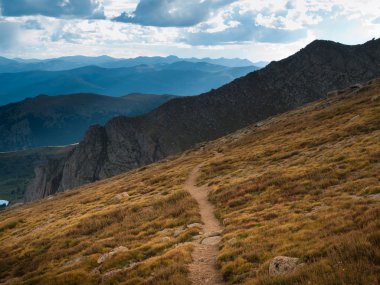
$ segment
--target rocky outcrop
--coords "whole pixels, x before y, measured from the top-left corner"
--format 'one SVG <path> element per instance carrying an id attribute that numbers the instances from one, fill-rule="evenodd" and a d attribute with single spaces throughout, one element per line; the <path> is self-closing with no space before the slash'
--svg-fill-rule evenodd
<path id="1" fill-rule="evenodd" d="M 39 166 L 35 168 L 35 179 L 29 184 L 25 193 L 25 200 L 30 201 L 51 195 L 57 192 L 59 188 L 62 178 L 62 172 L 64 160 L 62 159 L 52 159 L 47 162 L 47 164 L 43 166 Z"/>
<path id="2" fill-rule="evenodd" d="M 214 139 L 263 119 L 295 108 L 304 104 L 327 96 L 328 91 L 335 90 L 380 76 L 380 38 L 361 45 L 349 46 L 327 41 L 315 41 L 294 55 L 278 62 L 273 62 L 263 69 L 236 80 L 227 85 L 199 96 L 174 99 L 146 115 L 134 118 L 118 117 L 111 120 L 104 127 L 98 126 L 90 129 L 83 141 L 63 160 L 63 168 L 56 167 L 52 169 L 47 166 L 36 176 L 36 181 L 44 181 L 45 172 L 52 173 L 57 170 L 53 177 L 61 178 L 60 183 L 51 183 L 48 178 L 45 183 L 34 184 L 29 188 L 30 192 L 42 193 L 38 186 L 50 193 L 68 189 L 151 163 L 172 154 L 181 152 L 201 142 Z M 29 194 L 29 197 L 39 198 L 44 195 Z"/>

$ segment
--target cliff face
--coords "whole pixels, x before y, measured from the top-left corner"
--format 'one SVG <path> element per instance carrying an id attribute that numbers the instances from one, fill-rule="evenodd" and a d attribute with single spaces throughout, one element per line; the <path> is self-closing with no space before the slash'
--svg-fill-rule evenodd
<path id="1" fill-rule="evenodd" d="M 25 200 L 30 201 L 38 199 L 48 196 L 57 192 L 62 179 L 62 169 L 64 160 L 57 159 L 49 160 L 45 166 L 39 166 L 35 168 L 35 179 L 31 181 L 25 193 Z"/>
<path id="2" fill-rule="evenodd" d="M 42 193 L 41 188 L 50 193 L 66 190 L 80 185 L 115 175 L 124 171 L 154 162 L 169 155 L 181 152 L 203 141 L 211 140 L 270 116 L 293 109 L 304 104 L 324 97 L 329 91 L 380 76 L 380 39 L 355 46 L 349 46 L 327 41 L 315 41 L 294 55 L 278 62 L 273 62 L 263 69 L 252 73 L 218 89 L 195 97 L 180 98 L 172 100 L 146 115 L 134 118 L 120 117 L 114 118 L 105 125 L 92 127 L 83 140 L 61 163 L 62 167 L 53 167 L 45 166 L 37 175 L 34 181 L 43 181 L 40 183 L 32 183 L 29 188 L 27 197 L 40 198 L 44 196 L 29 193 Z M 41 177 L 48 177 L 44 181 Z"/>

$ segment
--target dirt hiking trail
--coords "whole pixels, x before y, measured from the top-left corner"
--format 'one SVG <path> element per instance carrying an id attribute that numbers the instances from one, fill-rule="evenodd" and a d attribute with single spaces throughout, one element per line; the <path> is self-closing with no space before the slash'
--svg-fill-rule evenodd
<path id="1" fill-rule="evenodd" d="M 192 170 L 185 184 L 185 190 L 191 194 L 191 195 L 198 203 L 200 210 L 201 219 L 203 224 L 202 229 L 202 238 L 194 242 L 194 250 L 192 254 L 193 262 L 189 265 L 190 277 L 191 282 L 195 285 L 218 285 L 224 284 L 222 277 L 216 266 L 216 261 L 218 253 L 218 247 L 221 237 L 222 228 L 219 222 L 214 215 L 214 207 L 208 200 L 208 190 L 206 186 L 197 186 L 197 178 L 199 177 L 202 164 L 200 164 Z"/>

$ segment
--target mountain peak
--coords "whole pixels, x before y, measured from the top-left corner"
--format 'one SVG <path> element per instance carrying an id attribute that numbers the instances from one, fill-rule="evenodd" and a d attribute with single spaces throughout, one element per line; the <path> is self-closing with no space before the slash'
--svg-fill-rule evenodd
<path id="1" fill-rule="evenodd" d="M 351 45 L 347 45 L 337 42 L 329 40 L 325 40 L 319 39 L 313 41 L 304 48 L 304 49 L 315 50 L 313 49 L 330 48 L 336 48 L 347 47 L 345 48 L 354 47 L 359 47 L 376 45 L 380 45 L 380 38 L 376 39 L 375 38 L 373 39 L 368 41 L 362 44 Z"/>

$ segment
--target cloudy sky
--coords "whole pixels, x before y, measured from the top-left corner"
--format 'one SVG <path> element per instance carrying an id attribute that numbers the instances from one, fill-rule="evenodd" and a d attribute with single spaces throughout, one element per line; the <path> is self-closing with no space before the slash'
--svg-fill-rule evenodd
<path id="1" fill-rule="evenodd" d="M 47 58 L 68 55 L 108 55 L 116 57 L 128 57 L 160 55 L 164 56 L 172 54 L 183 57 L 234 57 L 247 58 L 253 61 L 281 59 L 295 52 L 315 39 L 327 39 L 349 44 L 357 44 L 380 36 L 380 0 L 236 0 L 0 0 L 0 56 L 30 58 Z"/>

